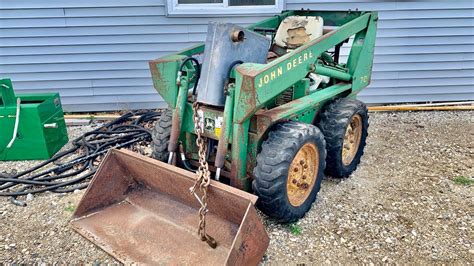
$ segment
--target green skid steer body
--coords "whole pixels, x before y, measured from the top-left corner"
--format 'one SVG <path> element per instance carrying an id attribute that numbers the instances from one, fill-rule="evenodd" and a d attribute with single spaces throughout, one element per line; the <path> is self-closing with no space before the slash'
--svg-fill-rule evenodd
<path id="1" fill-rule="evenodd" d="M 162 113 L 152 132 L 152 159 L 128 151 L 112 150 L 104 159 L 70 222 L 75 230 L 124 263 L 204 265 L 258 265 L 269 244 L 269 238 L 253 204 L 265 214 L 282 223 L 294 222 L 305 215 L 315 200 L 325 173 L 337 178 L 348 177 L 359 164 L 366 142 L 368 123 L 367 106 L 354 97 L 370 83 L 373 59 L 377 20 L 377 12 L 290 10 L 245 28 L 229 23 L 209 23 L 206 43 L 149 62 L 154 86 L 168 106 Z M 348 53 L 347 59 L 340 57 L 341 50 Z"/>
<path id="2" fill-rule="evenodd" d="M 304 16 L 323 17 L 324 26 L 332 29 L 325 31 L 323 35 L 264 64 L 243 63 L 233 68 L 230 77 L 230 82 L 227 86 L 225 105 L 223 109 L 210 106 L 201 107 L 205 121 L 222 121 L 219 127 L 211 127 L 204 130 L 204 136 L 219 142 L 219 146 L 213 160 L 224 160 L 223 175 L 229 179 L 230 185 L 250 192 L 258 155 L 261 150 L 262 143 L 267 137 L 270 129 L 276 124 L 285 121 L 295 121 L 310 124 L 318 123 L 322 109 L 329 103 L 339 98 L 353 98 L 370 83 L 376 35 L 377 12 L 345 11 L 286 11 L 281 14 L 250 26 L 248 29 L 262 34 L 276 31 L 282 21 L 289 16 Z M 177 83 L 179 66 L 184 59 L 204 53 L 205 45 L 198 45 L 189 49 L 149 62 L 155 88 L 173 112 L 173 123 L 179 124 L 173 130 L 180 130 L 176 134 L 188 160 L 198 160 L 192 112 L 193 99 L 188 94 L 188 89 L 193 86 L 197 75 L 191 63 Z M 341 45 L 352 37 L 352 46 L 346 63 L 338 63 L 338 59 L 329 53 L 332 48 L 338 55 Z M 307 77 L 311 73 L 327 76 L 331 80 L 314 90 L 310 90 L 311 80 Z M 283 96 L 287 97 L 286 101 L 280 101 Z"/>

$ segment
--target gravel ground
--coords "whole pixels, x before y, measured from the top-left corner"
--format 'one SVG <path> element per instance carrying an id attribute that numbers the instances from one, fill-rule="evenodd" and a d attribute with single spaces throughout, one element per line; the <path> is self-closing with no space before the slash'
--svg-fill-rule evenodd
<path id="1" fill-rule="evenodd" d="M 342 180 L 327 178 L 323 182 L 318 198 L 310 212 L 296 224 L 280 225 L 268 219 L 263 219 L 272 241 L 263 260 L 263 264 L 321 264 L 325 263 L 350 264 L 416 263 L 433 264 L 472 264 L 474 260 L 473 200 L 474 156 L 474 111 L 459 112 L 429 112 L 371 113 L 368 142 L 365 154 L 359 167 L 350 178 Z M 0 262 L 86 263 L 102 262 L 109 263 L 116 261 L 72 231 L 67 224 L 84 191 L 63 195 L 47 193 L 36 197 L 24 208 L 10 204 L 5 198 L 0 199 Z M 35 162 L 1 162 L 0 171 L 23 170 Z M 69 127 L 69 135 L 78 135 L 91 127 Z M 453 180 L 464 176 L 472 185 L 460 184 Z"/>

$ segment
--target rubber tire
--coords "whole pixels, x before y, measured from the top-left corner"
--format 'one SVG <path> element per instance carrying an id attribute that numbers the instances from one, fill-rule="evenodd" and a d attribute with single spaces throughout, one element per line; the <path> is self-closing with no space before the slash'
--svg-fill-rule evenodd
<path id="1" fill-rule="evenodd" d="M 341 178 L 348 177 L 357 167 L 360 162 L 362 156 L 366 145 L 366 139 L 368 135 L 368 113 L 367 106 L 362 102 L 354 99 L 342 98 L 336 100 L 325 106 L 325 107 L 320 115 L 320 120 L 317 125 L 321 130 L 325 136 L 327 153 L 326 162 L 326 174 L 336 178 Z M 360 115 L 362 119 L 362 133 L 360 143 L 356 154 L 351 163 L 347 166 L 344 165 L 342 159 L 342 152 L 344 136 L 347 128 L 352 118 L 356 114 Z"/>
<path id="2" fill-rule="evenodd" d="M 267 139 L 263 142 L 261 151 L 257 157 L 257 164 L 253 171 L 255 179 L 253 180 L 252 185 L 254 192 L 258 197 L 257 206 L 262 212 L 278 221 L 282 223 L 288 223 L 296 221 L 304 216 L 311 207 L 316 198 L 317 193 L 319 192 L 324 173 L 326 153 L 324 136 L 316 126 L 303 123 L 290 121 L 278 124 L 274 126 L 269 134 Z M 288 171 L 293 159 L 302 146 L 309 142 L 313 142 L 317 147 L 319 154 L 319 165 L 316 182 L 310 194 L 303 204 L 297 207 L 293 206 L 289 201 L 286 190 Z"/>
<path id="3" fill-rule="evenodd" d="M 162 112 L 160 117 L 156 123 L 152 131 L 152 141 L 151 145 L 152 153 L 152 158 L 156 159 L 163 162 L 167 162 L 169 154 L 168 150 L 168 146 L 170 138 L 172 123 L 172 110 L 168 109 L 162 110 Z"/>

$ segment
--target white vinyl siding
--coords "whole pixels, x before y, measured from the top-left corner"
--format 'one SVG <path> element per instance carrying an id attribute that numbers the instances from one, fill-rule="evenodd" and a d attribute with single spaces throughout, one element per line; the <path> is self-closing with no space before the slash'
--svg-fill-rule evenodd
<path id="1" fill-rule="evenodd" d="M 12 78 L 16 92 L 32 92 L 59 91 L 66 111 L 92 111 L 163 107 L 164 103 L 153 88 L 148 67 L 148 61 L 204 41 L 208 21 L 232 22 L 245 26 L 265 18 L 256 16 L 202 17 L 166 17 L 165 0 L 107 0 L 93 1 L 51 0 L 47 1 L 29 0 L 0 0 L 0 76 Z M 375 53 L 372 84 L 360 93 L 360 99 L 370 103 L 381 103 L 474 100 L 474 1 L 427 1 L 405 2 L 333 0 L 329 1 L 309 0 L 287 0 L 285 9 L 346 10 L 378 10 L 380 18 Z"/>

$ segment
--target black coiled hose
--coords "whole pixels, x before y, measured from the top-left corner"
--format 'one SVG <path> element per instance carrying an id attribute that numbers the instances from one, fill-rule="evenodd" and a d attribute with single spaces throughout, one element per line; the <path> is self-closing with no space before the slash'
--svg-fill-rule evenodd
<path id="1" fill-rule="evenodd" d="M 0 196 L 6 196 L 13 197 L 50 191 L 56 193 L 66 193 L 86 188 L 97 169 L 94 163 L 98 158 L 112 148 L 124 148 L 138 142 L 151 140 L 151 133 L 144 125 L 159 118 L 160 112 L 147 111 L 145 112 L 129 112 L 114 120 L 98 128 L 86 133 L 72 141 L 73 147 L 64 151 L 58 153 L 50 159 L 39 164 L 27 170 L 11 176 L 0 175 Z M 79 151 L 82 153 L 77 156 L 72 155 Z"/>

